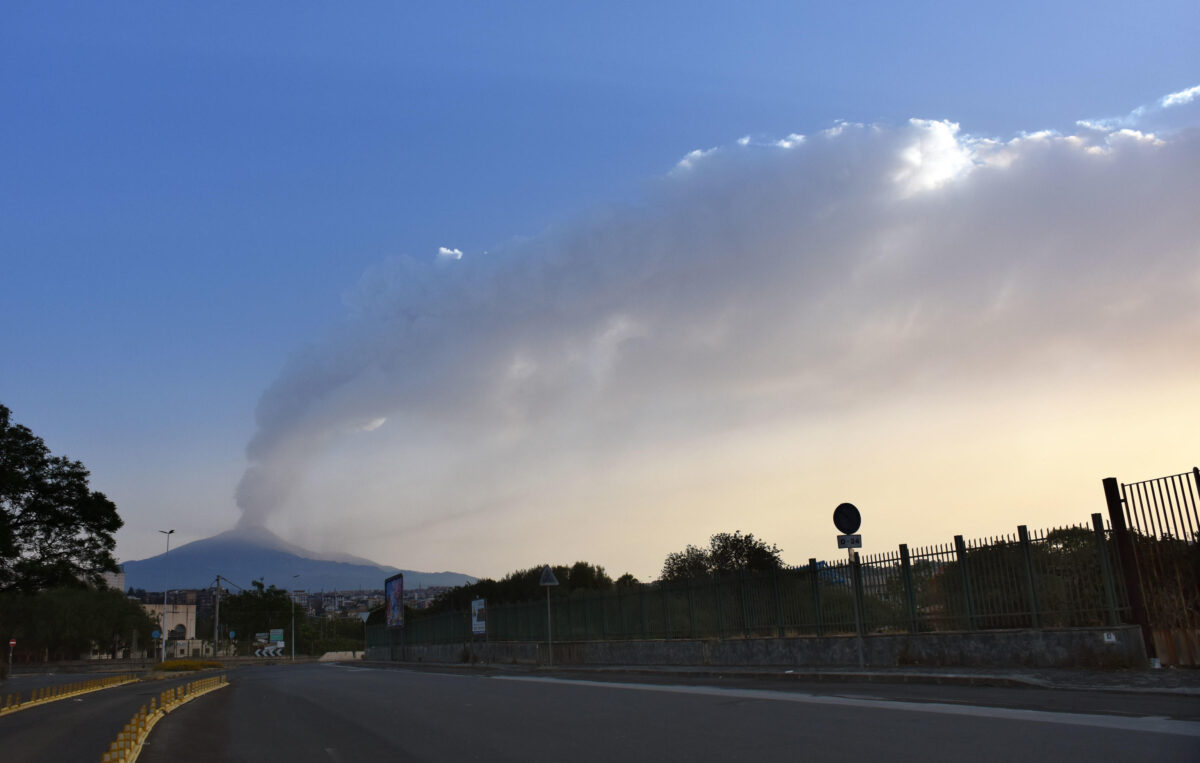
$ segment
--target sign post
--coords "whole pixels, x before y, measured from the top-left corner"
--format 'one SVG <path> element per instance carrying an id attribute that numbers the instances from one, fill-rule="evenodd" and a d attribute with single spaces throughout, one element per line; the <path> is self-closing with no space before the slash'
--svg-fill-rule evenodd
<path id="1" fill-rule="evenodd" d="M 547 624 L 548 646 L 548 664 L 551 668 L 553 664 L 550 598 L 550 587 L 560 585 L 548 563 L 544 568 L 542 572 L 539 584 L 546 588 L 547 598 Z"/>
<path id="2" fill-rule="evenodd" d="M 9 648 L 8 669 L 7 676 L 11 677 L 12 673 L 12 667 L 13 651 L 17 642 L 15 638 L 9 640 Z"/>
<path id="3" fill-rule="evenodd" d="M 848 568 L 851 576 L 858 658 L 859 668 L 865 667 L 862 615 L 860 608 L 861 588 L 859 566 L 855 549 L 862 546 L 861 535 L 856 534 L 861 525 L 861 513 L 852 503 L 842 503 L 836 507 L 833 517 L 835 527 L 842 533 L 837 539 L 839 549 L 844 548 L 848 550 Z"/>

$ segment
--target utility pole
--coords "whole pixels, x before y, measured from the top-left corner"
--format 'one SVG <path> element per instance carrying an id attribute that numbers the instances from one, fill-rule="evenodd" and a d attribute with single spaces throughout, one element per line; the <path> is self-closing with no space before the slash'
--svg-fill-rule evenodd
<path id="1" fill-rule="evenodd" d="M 161 621 L 162 655 L 162 661 L 166 662 L 166 645 L 167 641 L 166 620 L 167 594 L 168 587 L 164 578 L 164 586 L 163 605 Z M 166 531 L 160 530 L 158 531 L 166 536 L 166 550 L 164 553 L 164 570 L 166 567 L 166 558 L 169 553 L 170 537 L 175 531 L 174 528 Z"/>
<path id="2" fill-rule="evenodd" d="M 292 618 L 292 623 L 290 636 L 291 646 L 291 660 L 294 664 L 295 658 L 295 644 L 296 640 L 295 627 L 295 610 L 296 604 L 294 600 L 294 591 L 289 592 L 289 600 Z M 300 574 L 296 574 L 292 576 L 294 586 L 294 580 L 300 576 Z"/>
<path id="3" fill-rule="evenodd" d="M 217 657 L 219 646 L 219 612 L 221 585 L 221 577 L 219 574 L 216 579 L 215 609 L 214 616 L 214 631 L 213 646 L 214 646 L 213 659 Z"/>

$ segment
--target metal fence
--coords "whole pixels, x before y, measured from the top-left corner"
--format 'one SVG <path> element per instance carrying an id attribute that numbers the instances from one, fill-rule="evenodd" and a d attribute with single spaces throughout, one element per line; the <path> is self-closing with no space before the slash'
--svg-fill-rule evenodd
<path id="1" fill-rule="evenodd" d="M 1015 535 L 968 541 L 957 535 L 952 544 L 912 549 L 902 544 L 896 551 L 835 562 L 810 561 L 802 567 L 618 587 L 606 591 L 582 590 L 551 594 L 549 618 L 555 642 L 628 639 L 733 638 L 841 635 L 855 634 L 855 596 L 865 633 L 913 633 L 1015 628 L 1047 628 L 1114 625 L 1129 618 L 1129 607 L 1124 587 L 1115 575 L 1116 546 L 1097 513 L 1092 524 L 1030 532 L 1022 525 Z M 515 604 L 494 604 L 487 607 L 487 639 L 494 641 L 547 641 L 547 605 L 545 599 Z M 469 612 L 410 617 L 403 637 L 408 644 L 461 643 L 472 639 Z M 382 627 L 368 630 L 368 646 L 387 646 L 388 636 Z"/>
<path id="2" fill-rule="evenodd" d="M 1142 628 L 1150 655 L 1169 665 L 1200 666 L 1200 467 L 1192 471 L 1139 482 L 1119 484 L 1115 478 L 1104 479 L 1106 498 L 1122 558 L 1121 578 L 1130 588 L 1134 619 Z"/>

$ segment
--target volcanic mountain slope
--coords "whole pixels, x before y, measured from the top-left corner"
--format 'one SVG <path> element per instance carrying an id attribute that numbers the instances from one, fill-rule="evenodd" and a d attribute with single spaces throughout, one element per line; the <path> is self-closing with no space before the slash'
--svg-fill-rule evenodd
<path id="1" fill-rule="evenodd" d="M 185 544 L 164 554 L 123 564 L 126 588 L 152 590 L 202 588 L 212 586 L 218 574 L 240 587 L 249 587 L 252 580 L 262 579 L 267 586 L 314 591 L 381 589 L 386 578 L 403 571 L 406 589 L 428 586 L 456 586 L 474 581 L 475 577 L 453 572 L 426 572 L 398 569 L 346 554 L 320 554 L 286 542 L 265 528 L 236 528 L 211 537 Z"/>

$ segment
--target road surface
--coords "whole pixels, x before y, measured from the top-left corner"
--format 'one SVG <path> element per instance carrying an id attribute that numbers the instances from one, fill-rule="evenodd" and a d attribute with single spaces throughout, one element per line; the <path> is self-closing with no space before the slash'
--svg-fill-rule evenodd
<path id="1" fill-rule="evenodd" d="M 585 680 L 532 675 L 471 675 L 322 664 L 240 669 L 231 675 L 230 687 L 195 700 L 168 716 L 152 733 L 142 763 L 185 763 L 189 761 L 572 761 L 840 760 L 1101 761 L 1200 761 L 1200 697 L 1093 695 L 1087 693 L 972 687 L 746 683 L 721 686 Z"/>

